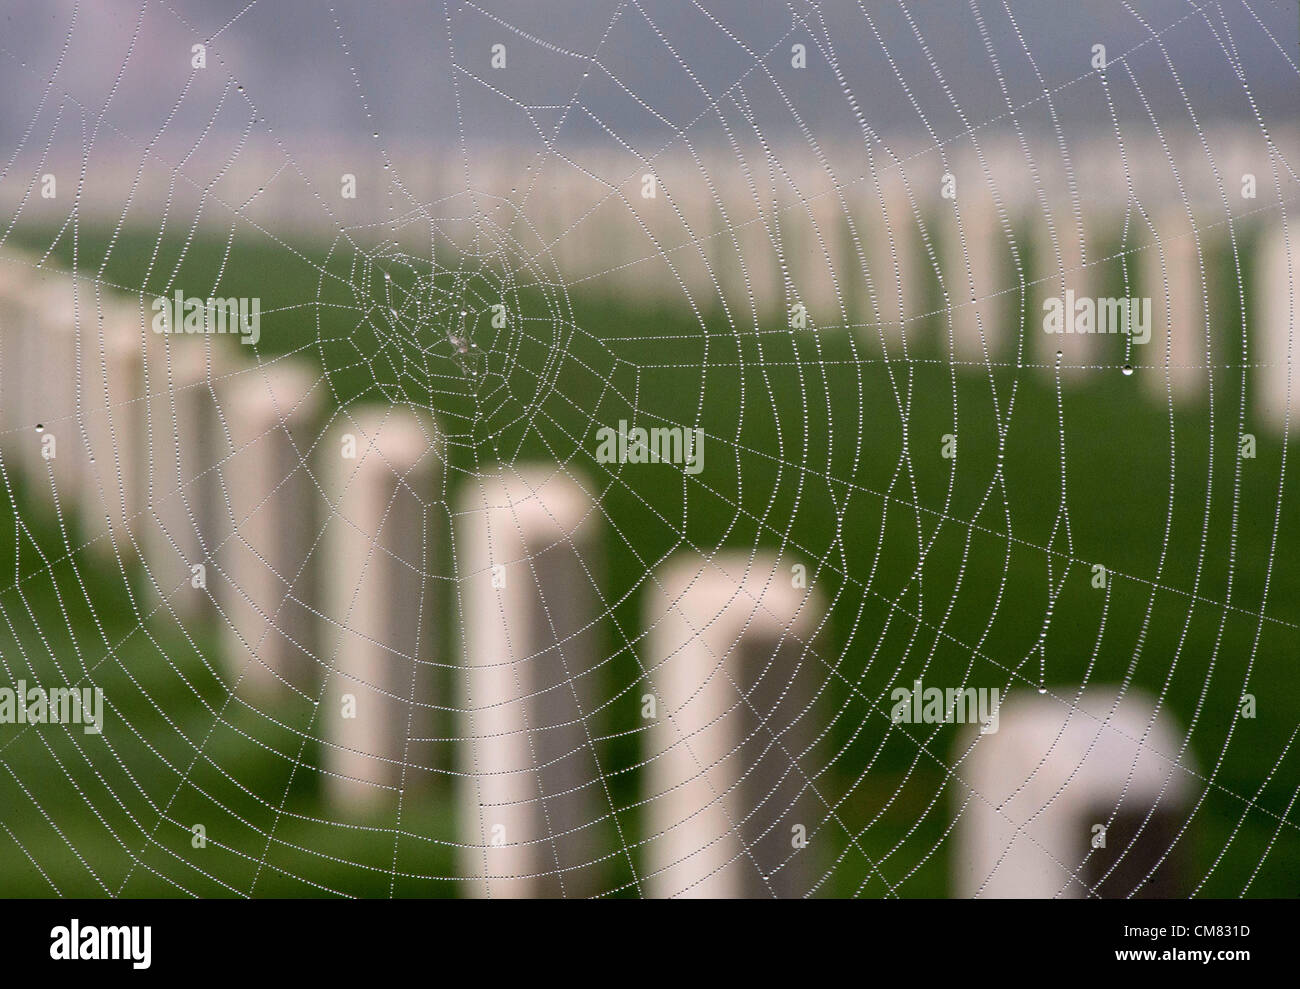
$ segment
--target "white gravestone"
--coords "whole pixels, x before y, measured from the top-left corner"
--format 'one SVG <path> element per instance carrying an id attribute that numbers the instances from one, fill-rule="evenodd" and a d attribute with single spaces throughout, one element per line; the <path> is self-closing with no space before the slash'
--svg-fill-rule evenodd
<path id="1" fill-rule="evenodd" d="M 1156 712 L 1153 699 L 1132 689 L 1115 705 L 1119 687 L 1087 688 L 1072 712 L 1073 695 L 1017 695 L 1000 705 L 998 732 L 976 736 L 974 726 L 958 740 L 958 759 L 978 736 L 973 751 L 952 766 L 957 777 L 954 796 L 959 813 L 952 862 L 955 894 L 962 897 L 1025 898 L 1127 896 L 1136 889 L 1149 895 L 1187 895 L 1181 887 L 1182 853 L 1174 838 L 1186 817 L 1186 802 L 1195 782 L 1186 753 L 1177 763 L 1182 738 L 1168 712 Z M 1104 833 L 1104 845 L 1093 847 Z"/>
<path id="2" fill-rule="evenodd" d="M 55 456 L 47 461 L 63 512 L 78 511 L 84 539 L 95 556 L 112 559 L 115 551 L 134 557 L 145 514 L 146 396 L 144 370 L 146 348 L 152 349 L 156 339 L 141 318 L 139 302 L 85 278 L 65 276 L 52 277 L 43 289 L 41 313 L 42 337 L 42 389 L 38 412 L 57 439 Z"/>
<path id="3" fill-rule="evenodd" d="M 1034 247 L 1038 260 L 1032 277 L 1038 280 L 1037 292 L 1030 295 L 1040 302 L 1027 313 L 1026 332 L 1039 343 L 1036 348 L 1026 350 L 1028 359 L 1035 359 L 1050 368 L 1054 366 L 1060 350 L 1062 367 L 1068 368 L 1093 365 L 1099 358 L 1096 333 L 1073 332 L 1071 328 L 1084 328 L 1074 322 L 1080 301 L 1094 297 L 1097 280 L 1091 267 L 1096 259 L 1076 216 L 1070 199 L 1062 196 L 1053 200 L 1050 218 L 1040 210 L 1029 213 Z M 1063 332 L 1050 333 L 1045 330 L 1044 317 L 1048 314 L 1042 304 L 1049 299 L 1058 300 Z M 1067 371 L 1063 377 L 1067 384 L 1088 381 L 1089 377 Z"/>
<path id="4" fill-rule="evenodd" d="M 1295 371 L 1300 361 L 1300 225 L 1292 218 L 1284 231 L 1280 223 L 1269 228 L 1261 239 L 1259 288 L 1256 327 L 1252 342 L 1252 359 L 1260 364 L 1255 400 L 1264 418 L 1280 431 L 1289 416 L 1289 432 L 1294 436 L 1300 422 L 1300 375 Z"/>
<path id="5" fill-rule="evenodd" d="M 151 470 L 146 478 L 146 518 L 143 525 L 142 547 L 154 598 L 150 611 L 166 600 L 165 615 L 171 610 L 183 621 L 209 613 L 215 584 L 207 585 L 215 560 L 214 549 L 230 528 L 217 467 L 231 453 L 228 439 L 232 413 L 222 407 L 220 396 L 235 373 L 237 351 L 212 337 L 167 336 L 148 365 L 149 416 L 146 457 Z M 205 568 L 196 574 L 194 566 Z"/>
<path id="6" fill-rule="evenodd" d="M 998 359 L 999 351 L 1008 342 L 1005 322 L 1007 275 L 1012 266 L 1001 262 L 1009 249 L 990 190 L 982 180 L 977 164 L 961 171 L 970 179 L 961 185 L 955 203 L 947 200 L 940 231 L 944 260 L 944 281 L 952 311 L 952 355 L 954 360 L 970 364 Z M 947 316 L 945 312 L 942 330 L 945 351 L 947 347 Z"/>
<path id="7" fill-rule="evenodd" d="M 427 535 L 441 443 L 431 424 L 405 411 L 366 409 L 341 416 L 322 442 L 320 471 L 328 499 L 322 584 L 324 690 L 317 724 L 324 740 L 327 797 L 338 807 L 367 811 L 393 807 L 399 789 L 425 782 L 412 776 L 407 756 L 411 736 L 422 736 L 429 707 L 416 690 L 418 658 L 429 648 L 429 576 L 434 549 Z"/>
<path id="8" fill-rule="evenodd" d="M 800 844 L 805 837 L 811 842 L 826 810 L 809 780 L 815 769 L 806 747 L 816 715 L 805 709 L 826 669 L 807 644 L 822 618 L 817 593 L 793 585 L 791 561 L 761 553 L 751 562 L 747 553 L 722 551 L 710 561 L 693 554 L 674 557 L 662 569 L 645 603 L 643 663 L 657 710 L 646 753 L 646 892 L 654 897 L 781 897 L 802 895 L 809 887 L 809 848 Z"/>
<path id="9" fill-rule="evenodd" d="M 271 696 L 288 685 L 310 693 L 317 655 L 314 581 L 322 548 L 317 543 L 322 500 L 309 461 L 318 436 L 318 416 L 327 385 L 317 370 L 282 358 L 273 363 L 254 368 L 228 380 L 219 395 L 233 447 L 217 471 L 225 486 L 219 507 L 229 531 L 217 549 L 219 600 L 223 615 L 223 647 L 231 681 L 240 681 L 253 695 Z"/>
<path id="10" fill-rule="evenodd" d="M 492 897 L 589 896 L 600 892 L 609 837 L 599 818 L 609 812 L 586 718 L 601 702 L 596 681 L 601 623 L 595 621 L 596 515 L 591 497 L 558 467 L 502 467 L 500 476 L 467 479 L 457 502 L 457 568 L 464 613 L 465 690 L 461 756 L 462 873 L 475 878 L 473 894 Z"/>
<path id="11" fill-rule="evenodd" d="M 39 313 L 41 286 L 34 260 L 25 256 L 15 256 L 7 252 L 0 267 L 0 415 L 3 419 L 0 437 L 11 482 L 30 479 L 40 461 L 37 411 L 41 378 L 41 335 L 39 331 Z M 41 489 L 45 487 L 43 468 L 39 482 Z"/>
<path id="12" fill-rule="evenodd" d="M 1161 242 L 1158 246 L 1154 240 L 1140 253 L 1142 294 L 1151 299 L 1151 336 L 1147 345 L 1133 345 L 1133 363 L 1155 368 L 1144 373 L 1144 384 L 1162 399 L 1166 393 L 1166 381 L 1162 369 L 1168 360 L 1169 383 L 1174 399 L 1185 398 L 1204 390 L 1209 374 L 1207 366 L 1214 360 L 1206 354 L 1206 328 L 1205 287 L 1197 247 L 1187 216 L 1182 210 L 1170 210 L 1158 215 L 1154 221 Z M 1208 239 L 1205 233 L 1200 233 L 1201 251 L 1207 251 Z"/>
<path id="13" fill-rule="evenodd" d="M 858 201 L 863 204 L 858 226 L 871 283 L 863 286 L 864 339 L 879 346 L 882 336 L 891 360 L 901 360 L 904 334 L 910 346 L 919 338 L 920 320 L 927 310 L 924 287 L 927 279 L 919 222 L 912 205 L 918 193 L 912 181 L 911 199 L 908 190 L 910 180 L 903 174 L 904 165 L 877 156 L 875 175 L 868 173 L 857 187 Z"/>

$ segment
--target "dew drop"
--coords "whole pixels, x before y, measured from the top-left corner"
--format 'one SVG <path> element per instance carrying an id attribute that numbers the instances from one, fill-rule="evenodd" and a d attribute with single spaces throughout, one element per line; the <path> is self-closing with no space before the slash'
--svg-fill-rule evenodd
<path id="1" fill-rule="evenodd" d="M 1131 365 L 1125 365 L 1122 369 L 1122 373 L 1126 376 L 1132 375 L 1133 369 Z"/>
<path id="2" fill-rule="evenodd" d="M 42 423 L 37 423 L 35 426 L 35 430 L 39 433 L 44 431 L 44 427 Z"/>
<path id="3" fill-rule="evenodd" d="M 1040 694 L 1046 694 L 1047 690 L 1046 686 L 1041 686 L 1036 690 Z"/>

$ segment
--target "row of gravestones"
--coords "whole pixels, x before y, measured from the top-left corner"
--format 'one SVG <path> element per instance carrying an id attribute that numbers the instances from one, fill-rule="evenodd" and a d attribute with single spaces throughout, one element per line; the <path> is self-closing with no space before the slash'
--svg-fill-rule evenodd
<path id="1" fill-rule="evenodd" d="M 206 337 L 153 336 L 135 306 L 84 281 L 22 277 L 9 267 L 0 301 L 0 396 L 4 463 L 85 527 L 79 558 L 139 556 L 150 576 L 146 611 L 186 620 L 208 607 L 220 612 L 224 665 L 233 689 L 268 710 L 297 698 L 314 704 L 327 797 L 339 813 L 374 811 L 411 784 L 433 741 L 422 736 L 435 698 L 422 681 L 433 615 L 426 614 L 442 442 L 433 423 L 410 412 L 371 408 L 342 415 L 322 431 L 323 387 L 319 375 L 289 361 L 254 366 Z M 465 483 L 453 501 L 454 620 L 464 633 L 455 763 L 460 784 L 462 869 L 480 895 L 515 896 L 601 892 L 602 858 L 592 837 L 612 815 L 592 717 L 608 701 L 597 686 L 602 622 L 613 620 L 593 573 L 601 518 L 588 488 L 570 472 L 532 465 Z M 684 553 L 657 567 L 647 585 L 642 628 L 623 643 L 641 666 L 644 713 L 644 891 L 653 895 L 799 895 L 815 881 L 808 843 L 848 840 L 810 752 L 820 726 L 810 708 L 828 673 L 812 645 L 825 609 L 817 589 L 792 586 L 789 560 L 724 552 L 707 559 Z M 950 767 L 958 796 L 955 890 L 992 895 L 1052 895 L 1137 887 L 1170 844 L 1191 777 L 1169 718 L 1147 699 L 1094 686 L 1077 698 L 1033 697 L 1005 703 L 998 733 L 971 736 Z M 1176 855 L 1156 871 L 1175 880 Z M 1099 849 L 1092 840 L 1099 827 L 1112 835 Z"/>
<path id="2" fill-rule="evenodd" d="M 1209 388 L 1210 366 L 1255 367 L 1252 406 L 1277 427 L 1300 406 L 1300 389 L 1289 386 L 1300 236 L 1286 232 L 1297 151 L 1293 138 L 1234 128 L 1172 129 L 1158 135 L 1105 133 L 1071 141 L 1069 148 L 980 129 L 943 146 L 827 146 L 823 162 L 807 146 L 736 148 L 730 155 L 676 147 L 644 160 L 575 149 L 573 159 L 548 156 L 519 175 L 519 159 L 495 153 L 473 164 L 470 188 L 463 188 L 464 162 L 417 157 L 428 173 L 417 183 L 439 205 L 434 223 L 443 237 L 482 237 L 539 277 L 682 306 L 688 297 L 704 315 L 725 303 L 736 326 L 769 325 L 774 312 L 804 306 L 809 326 L 824 331 L 850 322 L 865 341 L 887 345 L 899 357 L 900 328 L 938 322 L 956 361 L 1005 360 L 1018 328 L 1022 277 L 1033 281 L 1023 361 L 1051 367 L 1059 350 L 1065 368 L 1124 363 L 1097 335 L 1049 335 L 1038 326 L 1037 295 L 1089 297 L 1118 292 L 1113 252 L 1126 251 L 1130 279 L 1152 303 L 1152 340 L 1127 356 L 1154 395 L 1194 396 Z M 1215 295 L 1230 295 L 1238 274 L 1254 286 L 1247 307 L 1250 351 L 1241 351 L 1239 326 L 1218 326 Z M 1261 244 L 1239 273 L 1228 270 L 1223 249 L 1233 239 L 1243 246 L 1250 226 L 1261 229 Z M 385 188 L 378 175 L 364 180 L 359 198 L 344 200 L 367 217 Z M 271 186 L 248 207 L 250 216 L 285 224 Z M 337 159 L 318 159 L 321 174 L 358 172 L 355 152 L 339 151 Z M 279 169 L 283 150 L 269 149 L 269 158 L 230 179 Z M 108 194 L 95 202 L 116 219 L 121 204 Z M 118 179 L 131 187 L 138 180 L 134 167 Z"/>
<path id="3" fill-rule="evenodd" d="M 931 148 L 913 157 L 877 157 L 846 181 L 848 158 L 824 171 L 811 163 L 796 167 L 774 157 L 741 168 L 733 161 L 682 154 L 664 155 L 621 186 L 593 181 L 590 173 L 555 162 L 544 175 L 547 194 L 529 199 L 529 229 L 554 259 L 559 276 L 615 289 L 625 297 L 690 302 L 706 315 L 723 304 L 735 326 L 769 325 L 772 311 L 787 310 L 793 326 L 829 330 L 849 323 L 864 340 L 897 356 L 904 326 L 911 342 L 922 323 L 937 323 L 954 360 L 965 363 L 1007 360 L 1022 294 L 1029 298 L 1024 362 L 1065 368 L 1137 366 L 1153 396 L 1195 399 L 1209 387 L 1211 368 L 1247 363 L 1259 370 L 1252 400 L 1262 419 L 1279 428 L 1300 405 L 1300 389 L 1290 386 L 1300 234 L 1288 217 L 1294 152 L 1235 131 L 1201 141 L 1182 134 L 1159 141 L 1128 141 L 1124 151 L 1105 141 L 1082 145 L 1068 173 L 1052 149 L 1036 148 L 1034 157 L 1005 141 L 942 158 Z M 1048 334 L 1038 306 L 1046 296 L 1065 299 L 1067 291 L 1077 299 L 1127 295 L 1151 300 L 1151 339 L 1126 351 L 1095 334 Z M 1241 350 L 1241 325 L 1219 325 L 1237 277 L 1254 286 L 1245 306 L 1250 351 Z M 495 186 L 512 181 L 504 165 Z M 594 174 L 618 174 L 612 162 Z M 481 185 L 494 188 L 494 175 L 483 175 Z"/>

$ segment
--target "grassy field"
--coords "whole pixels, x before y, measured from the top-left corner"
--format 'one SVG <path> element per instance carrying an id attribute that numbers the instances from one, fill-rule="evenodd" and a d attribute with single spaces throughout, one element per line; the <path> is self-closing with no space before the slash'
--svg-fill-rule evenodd
<path id="1" fill-rule="evenodd" d="M 1205 793 L 1183 840 L 1194 880 L 1211 872 L 1202 895 L 1235 896 L 1268 851 L 1250 896 L 1294 896 L 1300 867 L 1300 835 L 1285 814 L 1298 783 L 1296 752 L 1281 756 L 1299 720 L 1297 502 L 1280 482 L 1284 449 L 1242 396 L 1239 298 L 1227 278 L 1212 283 L 1213 320 L 1223 348 L 1212 394 L 1163 404 L 1146 385 L 1154 354 L 1124 376 L 1118 349 L 1108 369 L 1062 369 L 1016 368 L 1013 332 L 1004 333 L 992 369 L 950 365 L 941 315 L 909 331 L 909 362 L 881 352 L 874 329 L 786 331 L 780 312 L 736 333 L 715 309 L 700 324 L 685 307 L 649 308 L 597 293 L 563 295 L 544 286 L 510 286 L 512 325 L 475 330 L 485 365 L 473 382 L 449 356 L 442 327 L 396 335 L 369 306 L 384 290 L 350 248 L 273 244 L 255 232 L 226 241 L 144 233 L 120 237 L 103 272 L 107 282 L 161 293 L 171 284 L 262 298 L 262 361 L 288 353 L 323 370 L 333 406 L 380 401 L 436 411 L 450 441 L 438 504 L 496 459 L 561 461 L 590 478 L 606 519 L 599 569 L 608 610 L 600 626 L 602 666 L 589 690 L 606 703 L 591 723 L 614 809 L 591 836 L 604 890 L 636 896 L 644 850 L 622 853 L 614 825 L 643 838 L 639 644 L 645 571 L 676 549 L 772 547 L 807 570 L 831 610 L 806 672 L 825 688 L 811 721 L 824 732 L 804 760 L 836 814 L 808 821 L 811 843 L 802 874 L 821 896 L 890 895 L 938 897 L 948 893 L 954 792 L 938 759 L 955 748 L 955 726 L 915 726 L 909 736 L 888 723 L 888 692 L 915 679 L 1034 692 L 1040 672 L 1034 647 L 1045 626 L 1045 685 L 1067 699 L 1077 683 L 1123 683 L 1160 695 L 1181 728 L 1195 724 L 1188 751 Z M 343 818 L 319 799 L 310 704 L 268 711 L 231 694 L 223 679 L 215 627 L 145 615 L 139 563 L 69 547 L 46 493 L 33 490 L 5 464 L 12 522 L 0 543 L 1 678 L 57 683 L 89 672 L 113 705 L 103 740 L 58 728 L 0 727 L 0 874 L 7 895 L 283 895 L 456 896 L 453 748 L 442 746 L 402 804 L 364 819 Z M 708 437 L 706 469 L 695 479 L 666 464 L 596 470 L 595 429 L 632 419 L 701 425 Z M 459 650 L 453 624 L 438 622 L 431 650 L 451 665 Z M 107 238 L 81 234 L 77 267 L 98 270 Z M 446 516 L 435 520 L 436 572 L 450 575 Z M 1026 354 L 1035 354 L 1039 290 L 1026 297 Z M 1239 432 L 1258 436 L 1257 458 L 1238 458 Z M 448 615 L 453 591 L 440 581 L 430 607 Z M 1257 718 L 1235 717 L 1243 691 L 1258 698 Z M 939 456 L 942 435 L 959 436 L 956 460 Z M 1091 586 L 1094 562 L 1111 572 L 1106 590 Z M 444 715 L 428 734 L 453 736 L 456 722 Z M 444 669 L 437 687 L 453 703 L 454 678 Z M 1002 478 L 997 481 L 999 416 L 1005 430 Z M 53 251 L 62 266 L 73 262 L 67 237 Z M 904 429 L 894 385 L 911 401 Z M 193 825 L 205 826 L 207 847 L 194 848 Z"/>

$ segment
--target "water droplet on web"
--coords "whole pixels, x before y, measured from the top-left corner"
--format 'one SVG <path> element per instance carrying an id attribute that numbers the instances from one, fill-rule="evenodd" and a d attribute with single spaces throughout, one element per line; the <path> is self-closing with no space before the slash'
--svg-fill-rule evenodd
<path id="1" fill-rule="evenodd" d="M 1040 694 L 1046 694 L 1048 689 L 1044 686 L 1040 686 L 1036 691 Z"/>
<path id="2" fill-rule="evenodd" d="M 1126 376 L 1132 375 L 1133 369 L 1131 365 L 1125 365 L 1122 369 L 1122 373 Z"/>
<path id="3" fill-rule="evenodd" d="M 42 423 L 37 423 L 35 426 L 35 430 L 39 433 L 44 431 L 44 427 Z"/>

